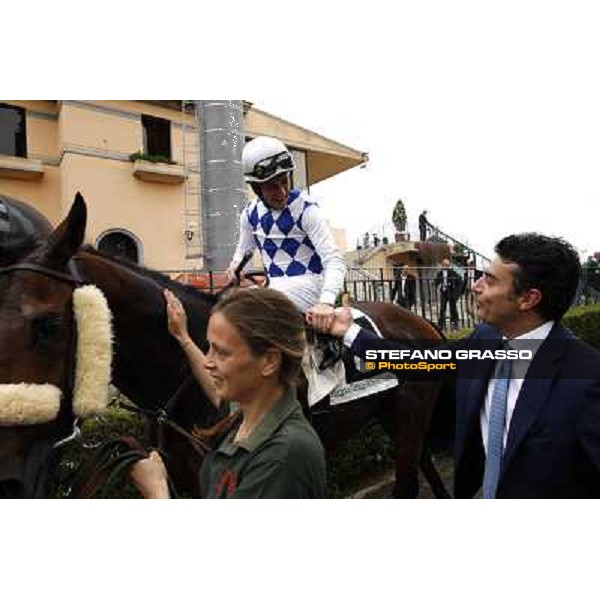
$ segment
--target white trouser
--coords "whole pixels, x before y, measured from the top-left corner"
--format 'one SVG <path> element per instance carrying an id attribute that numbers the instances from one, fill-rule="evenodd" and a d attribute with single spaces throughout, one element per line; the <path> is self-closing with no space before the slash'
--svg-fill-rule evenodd
<path id="1" fill-rule="evenodd" d="M 303 313 L 318 303 L 324 279 L 322 275 L 300 275 L 291 277 L 284 276 L 270 278 L 270 287 L 284 293 L 296 306 Z"/>

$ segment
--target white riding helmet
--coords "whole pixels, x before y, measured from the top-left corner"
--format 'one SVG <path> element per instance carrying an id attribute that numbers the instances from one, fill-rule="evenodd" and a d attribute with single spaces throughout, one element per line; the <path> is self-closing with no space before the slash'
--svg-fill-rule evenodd
<path id="1" fill-rule="evenodd" d="M 246 144 L 243 150 L 242 157 L 243 169 L 245 180 L 250 183 L 260 183 L 268 181 L 281 173 L 290 172 L 295 169 L 295 165 L 292 155 L 284 144 L 278 139 L 264 136 L 260 136 L 252 140 Z"/>

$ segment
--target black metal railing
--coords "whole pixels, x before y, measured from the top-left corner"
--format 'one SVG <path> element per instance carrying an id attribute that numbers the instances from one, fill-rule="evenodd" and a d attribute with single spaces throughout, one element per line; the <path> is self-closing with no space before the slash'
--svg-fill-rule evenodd
<path id="1" fill-rule="evenodd" d="M 482 272 L 468 268 L 456 268 L 461 284 L 446 302 L 442 312 L 442 296 L 440 285 L 436 283 L 435 275 L 439 271 L 439 267 L 424 267 L 411 269 L 416 279 L 416 290 L 414 304 L 407 308 L 443 329 L 472 327 L 478 323 L 475 299 L 471 287 L 476 278 Z M 392 268 L 367 269 L 359 268 L 349 268 L 345 282 L 345 290 L 353 301 L 376 301 L 391 302 L 396 281 Z M 580 305 L 600 303 L 600 273 L 583 268 L 581 282 L 573 305 Z M 456 319 L 452 319 L 451 310 L 452 302 L 456 307 Z M 396 294 L 395 302 L 399 302 Z"/>
<path id="2" fill-rule="evenodd" d="M 474 297 L 470 289 L 475 271 L 465 269 L 457 273 L 458 279 L 454 290 L 443 294 L 435 278 L 440 267 L 428 268 L 426 267 L 412 270 L 417 272 L 415 279 L 415 291 L 414 304 L 408 306 L 406 302 L 402 305 L 445 330 L 472 327 L 478 322 L 476 314 Z M 349 268 L 345 283 L 345 290 L 353 301 L 376 301 L 391 302 L 396 281 L 391 268 L 369 269 L 361 269 Z M 394 300 L 398 303 L 398 294 Z"/>
<path id="3" fill-rule="evenodd" d="M 426 239 L 432 238 L 437 241 L 443 241 L 449 244 L 453 244 L 455 248 L 461 246 L 468 255 L 479 264 L 484 265 L 488 264 L 491 260 L 489 258 L 477 251 L 464 242 L 443 231 L 438 227 L 428 222 L 425 229 L 426 233 Z"/>
<path id="4" fill-rule="evenodd" d="M 472 327 L 478 323 L 474 296 L 471 287 L 475 279 L 481 272 L 470 268 L 455 268 L 461 284 L 448 300 L 443 314 L 442 309 L 442 297 L 440 286 L 436 284 L 435 277 L 440 267 L 415 267 L 410 270 L 415 273 L 416 283 L 415 303 L 409 309 L 433 323 L 447 330 L 453 327 L 461 328 Z M 351 300 L 360 301 L 374 301 L 391 302 L 395 281 L 393 267 L 367 269 L 354 267 L 348 269 L 343 290 L 350 295 Z M 164 271 L 164 273 L 179 281 L 193 286 L 201 291 L 213 294 L 221 290 L 225 282 L 225 274 L 221 272 L 173 271 Z M 574 305 L 580 305 L 600 303 L 600 271 L 596 269 L 583 268 L 581 281 Z M 456 308 L 456 319 L 452 319 L 451 305 L 454 301 Z"/>

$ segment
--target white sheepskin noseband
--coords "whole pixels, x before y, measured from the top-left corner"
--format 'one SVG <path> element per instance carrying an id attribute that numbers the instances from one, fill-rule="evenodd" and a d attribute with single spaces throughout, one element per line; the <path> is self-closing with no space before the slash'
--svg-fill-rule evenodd
<path id="1" fill-rule="evenodd" d="M 87 417 L 103 411 L 108 404 L 111 373 L 112 349 L 112 330 L 111 315 L 106 299 L 101 291 L 95 286 L 88 285 L 76 289 L 73 294 L 73 305 L 77 328 L 77 348 L 75 378 L 73 394 L 73 412 L 80 417 Z M 33 384 L 22 383 L 0 385 L 0 426 L 31 425 L 49 422 L 55 419 L 59 411 L 62 392 L 58 387 L 50 384 Z"/>
<path id="2" fill-rule="evenodd" d="M 8 384 L 0 385 L 0 426 L 34 425 L 45 423 L 55 419 L 59 411 L 61 395 L 61 391 L 58 387 L 48 384 Z"/>
<path id="3" fill-rule="evenodd" d="M 109 386 L 111 378 L 112 344 L 112 330 L 111 313 L 104 295 L 101 290 L 91 284 L 76 289 L 73 295 L 74 311 L 77 323 L 77 350 L 75 380 L 73 396 L 73 411 L 77 416 L 86 417 L 102 412 L 107 406 L 109 398 Z"/>

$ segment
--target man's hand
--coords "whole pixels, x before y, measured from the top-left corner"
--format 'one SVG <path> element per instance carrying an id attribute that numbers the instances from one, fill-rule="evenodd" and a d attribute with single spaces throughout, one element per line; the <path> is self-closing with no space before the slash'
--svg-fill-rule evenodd
<path id="1" fill-rule="evenodd" d="M 170 291 L 165 289 L 164 291 L 164 295 L 166 302 L 166 306 L 169 332 L 180 342 L 188 338 L 189 336 L 187 328 L 187 317 L 183 306 L 178 298 Z"/>
<path id="2" fill-rule="evenodd" d="M 334 320 L 335 316 L 334 307 L 328 304 L 320 303 L 314 306 L 307 311 L 306 316 L 307 323 L 317 330 L 326 333 L 328 332 Z"/>
<path id="3" fill-rule="evenodd" d="M 334 315 L 334 319 L 327 333 L 335 337 L 343 338 L 346 333 L 354 321 L 349 307 L 343 307 L 342 309 L 335 312 Z"/>
<path id="4" fill-rule="evenodd" d="M 307 312 L 307 323 L 317 330 L 329 334 L 333 336 L 342 338 L 353 323 L 353 320 L 350 308 L 346 306 L 337 311 L 328 305 L 318 304 Z M 330 310 L 325 311 L 325 316 L 321 315 L 319 320 L 315 319 L 316 308 L 326 306 Z"/>

